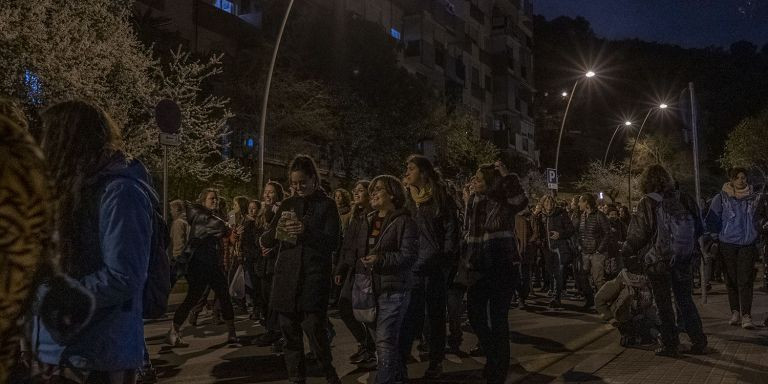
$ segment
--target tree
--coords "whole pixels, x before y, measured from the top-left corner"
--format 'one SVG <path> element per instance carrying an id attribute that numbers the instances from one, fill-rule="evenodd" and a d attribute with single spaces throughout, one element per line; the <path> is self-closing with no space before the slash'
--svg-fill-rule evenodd
<path id="1" fill-rule="evenodd" d="M 492 143 L 479 137 L 475 132 L 475 122 L 471 116 L 458 112 L 450 114 L 444 114 L 441 110 L 438 114 L 439 124 L 436 128 L 437 158 L 445 177 L 468 176 L 472 174 L 483 164 L 492 163 L 499 158 L 499 149 Z"/>
<path id="2" fill-rule="evenodd" d="M 577 188 L 581 190 L 593 193 L 602 192 L 614 203 L 618 200 L 627 198 L 627 171 L 624 165 L 616 163 L 611 163 L 604 166 L 600 161 L 593 161 L 589 165 L 587 170 L 576 184 Z M 632 183 L 632 192 L 633 196 L 641 196 L 637 188 L 638 176 L 633 174 Z"/>
<path id="3" fill-rule="evenodd" d="M 721 162 L 727 168 L 736 166 L 745 167 L 757 166 L 763 170 L 767 169 L 768 163 L 768 132 L 766 128 L 768 125 L 768 107 L 763 112 L 755 116 L 749 117 L 741 121 L 730 133 L 726 142 L 724 153 Z"/>
<path id="4" fill-rule="evenodd" d="M 229 176 L 244 180 L 248 178 L 248 174 L 231 161 L 221 159 L 222 140 L 230 114 L 226 107 L 227 100 L 205 94 L 203 83 L 220 73 L 220 57 L 216 56 L 202 62 L 192 59 L 180 49 L 170 52 L 165 65 L 155 58 L 151 49 L 139 41 L 131 23 L 132 11 L 131 2 L 115 0 L 72 1 L 63 0 L 9 0 L 0 9 L 0 92 L 25 102 L 30 113 L 61 101 L 76 98 L 88 99 L 103 107 L 122 128 L 127 151 L 145 161 L 155 171 L 159 170 L 161 148 L 157 141 L 157 132 L 153 117 L 154 106 L 161 98 L 170 98 L 179 102 L 182 112 L 181 147 L 171 151 L 170 171 L 176 177 L 206 182 L 215 175 Z"/>
<path id="5" fill-rule="evenodd" d="M 524 188 L 528 197 L 533 201 L 549 193 L 548 187 L 545 174 L 536 170 L 530 170 L 521 181 Z"/>

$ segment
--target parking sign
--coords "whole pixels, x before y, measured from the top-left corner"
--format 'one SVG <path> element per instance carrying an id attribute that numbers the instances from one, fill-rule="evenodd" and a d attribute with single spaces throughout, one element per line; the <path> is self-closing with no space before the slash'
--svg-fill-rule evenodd
<path id="1" fill-rule="evenodd" d="M 552 168 L 547 168 L 546 172 L 548 189 L 549 188 L 554 190 L 558 189 L 558 178 L 556 170 Z"/>

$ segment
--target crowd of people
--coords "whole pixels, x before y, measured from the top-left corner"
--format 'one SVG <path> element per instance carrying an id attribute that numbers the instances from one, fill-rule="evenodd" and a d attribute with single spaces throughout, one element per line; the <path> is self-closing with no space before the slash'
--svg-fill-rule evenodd
<path id="1" fill-rule="evenodd" d="M 658 343 L 657 355 L 678 356 L 680 331 L 687 333 L 693 345 L 685 353 L 707 354 L 707 338 L 691 294 L 698 262 L 708 265 L 699 282 L 704 287 L 716 272 L 715 265 L 724 273 L 732 315 L 730 324 L 754 329 L 751 310 L 758 243 L 768 228 L 768 207 L 761 192 L 747 182 L 747 169 L 732 169 L 722 190 L 704 208 L 679 188 L 663 166 L 649 166 L 640 178 L 643 195 L 635 212 L 620 203 L 606 204 L 588 192 L 566 202 L 548 194 L 536 200 L 526 195 L 519 178 L 500 162 L 480 166 L 464 186 L 445 180 L 429 158 L 414 154 L 403 162 L 402 176 L 384 175 L 354 182 L 351 190 L 329 188 L 311 157 L 297 154 L 288 167 L 286 185 L 269 180 L 260 199 L 239 196 L 227 201 L 216 188 L 204 188 L 195 202 L 171 200 L 167 239 L 158 234 L 167 227 L 158 221 L 157 212 L 162 206 L 145 166 L 125 152 L 119 129 L 103 109 L 86 101 L 65 101 L 42 113 L 39 141 L 30 138 L 27 119 L 15 103 L 3 99 L 0 103 L 2 187 L 2 257 L 0 308 L 0 381 L 5 381 L 14 365 L 28 379 L 43 383 L 130 383 L 151 378 L 151 367 L 143 332 L 154 257 L 159 246 L 170 261 L 168 284 L 172 287 L 181 277 L 187 281 L 186 297 L 174 312 L 165 341 L 173 347 L 183 345 L 184 325 L 198 326 L 199 313 L 209 307 L 215 323 L 227 326 L 229 344 L 241 343 L 235 323 L 235 311 L 242 311 L 265 330 L 254 342 L 283 355 L 289 382 L 304 383 L 309 361 L 321 367 L 329 383 L 340 383 L 330 346 L 336 332 L 327 315 L 333 306 L 359 347 L 348 361 L 376 372 L 376 383 L 403 383 L 409 381 L 407 365 L 415 344 L 428 357 L 427 379 L 440 379 L 446 353 L 460 353 L 464 313 L 478 342 L 468 353 L 487 357 L 483 375 L 488 383 L 504 383 L 510 364 L 510 334 L 508 314 L 513 305 L 526 310 L 534 288 L 547 297 L 551 311 L 564 308 L 564 299 L 583 302 L 581 311 L 595 311 L 620 330 L 622 345 Z M 306 336 L 311 351 L 303 349 Z"/>

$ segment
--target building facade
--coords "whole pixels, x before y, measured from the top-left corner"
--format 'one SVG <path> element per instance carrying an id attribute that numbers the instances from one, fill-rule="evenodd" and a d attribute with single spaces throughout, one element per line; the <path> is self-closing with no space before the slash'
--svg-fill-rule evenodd
<path id="1" fill-rule="evenodd" d="M 394 39 L 399 41 L 401 65 L 410 72 L 425 80 L 441 93 L 448 107 L 463 109 L 477 119 L 476 134 L 492 142 L 504 152 L 522 157 L 535 165 L 539 165 L 539 152 L 536 148 L 533 112 L 533 37 L 532 0 L 304 0 L 296 3 L 296 8 L 303 5 L 322 8 L 331 13 L 343 12 L 380 25 Z M 150 8 L 158 14 L 171 20 L 175 28 L 191 49 L 199 52 L 235 50 L 238 38 L 261 27 L 261 16 L 256 0 L 139 0 L 136 7 L 140 11 Z M 235 156 L 249 151 L 248 145 L 253 145 L 252 132 L 234 131 L 231 150 Z"/>

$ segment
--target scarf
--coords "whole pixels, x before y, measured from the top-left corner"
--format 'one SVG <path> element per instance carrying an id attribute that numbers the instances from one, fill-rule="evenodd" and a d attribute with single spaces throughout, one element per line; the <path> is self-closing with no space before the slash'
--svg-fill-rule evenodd
<path id="1" fill-rule="evenodd" d="M 422 190 L 414 186 L 409 187 L 411 197 L 416 204 L 418 206 L 427 202 L 432 198 L 432 191 L 430 186 L 425 186 Z"/>
<path id="2" fill-rule="evenodd" d="M 741 199 L 750 196 L 752 193 L 752 186 L 748 185 L 744 189 L 738 190 L 730 183 L 732 182 L 726 182 L 723 186 L 722 191 L 724 192 L 729 196 L 737 199 Z"/>

